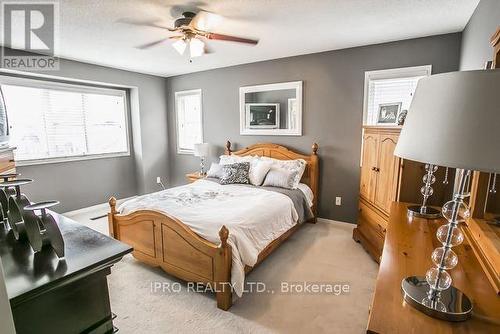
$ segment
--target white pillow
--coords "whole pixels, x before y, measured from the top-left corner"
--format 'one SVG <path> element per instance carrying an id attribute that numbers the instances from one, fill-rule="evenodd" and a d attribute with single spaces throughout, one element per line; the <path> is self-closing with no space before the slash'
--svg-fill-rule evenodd
<path id="1" fill-rule="evenodd" d="M 279 167 L 273 166 L 269 171 L 266 176 L 264 181 L 263 186 L 269 186 L 285 188 L 289 189 L 293 189 L 294 178 L 298 172 L 294 171 L 287 170 Z"/>
<path id="2" fill-rule="evenodd" d="M 263 182 L 272 165 L 272 161 L 266 161 L 256 158 L 251 161 L 250 164 L 249 178 L 252 185 L 258 186 L 262 185 Z"/>
<path id="3" fill-rule="evenodd" d="M 261 157 L 262 160 L 267 161 L 273 161 L 273 167 L 281 168 L 289 171 L 294 172 L 293 184 L 291 189 L 297 189 L 299 183 L 305 170 L 307 164 L 305 160 L 301 159 L 289 160 L 282 160 L 266 157 Z"/>
<path id="4" fill-rule="evenodd" d="M 222 165 L 221 165 L 217 163 L 212 163 L 209 170 L 207 172 L 207 177 L 220 178 L 221 178 L 223 174 Z"/>
<path id="5" fill-rule="evenodd" d="M 245 162 L 250 162 L 254 159 L 258 159 L 258 157 L 248 156 L 242 156 L 244 157 L 233 155 L 221 155 L 220 158 L 219 164 L 221 165 L 225 165 L 229 164 Z"/>

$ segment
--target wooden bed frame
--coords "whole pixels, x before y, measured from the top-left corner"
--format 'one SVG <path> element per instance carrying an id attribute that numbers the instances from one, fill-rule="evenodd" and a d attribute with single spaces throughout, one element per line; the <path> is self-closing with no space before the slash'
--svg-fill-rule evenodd
<path id="1" fill-rule="evenodd" d="M 116 199 L 112 196 L 109 201 L 110 209 L 108 216 L 110 235 L 134 247 L 133 257 L 152 266 L 158 266 L 171 275 L 187 281 L 208 284 L 215 289 L 218 309 L 228 310 L 232 306 L 231 275 L 232 251 L 227 242 L 230 231 L 223 225 L 219 231 L 220 245 L 210 242 L 195 233 L 178 219 L 164 213 L 154 210 L 141 210 L 125 215 L 119 214 L 116 210 Z M 253 155 L 270 157 L 281 160 L 296 159 L 304 159 L 307 163 L 301 182 L 307 184 L 312 190 L 314 194 L 313 207 L 314 218 L 308 222 L 315 223 L 318 197 L 319 167 L 317 152 L 318 144 L 312 144 L 312 155 L 304 155 L 275 144 L 257 144 L 235 152 L 231 151 L 231 144 L 228 140 L 224 154 L 229 155 L 246 156 Z M 295 226 L 267 246 L 259 255 L 257 264 L 261 262 L 296 230 L 299 225 Z M 254 268 L 246 266 L 245 270 L 246 274 Z"/>

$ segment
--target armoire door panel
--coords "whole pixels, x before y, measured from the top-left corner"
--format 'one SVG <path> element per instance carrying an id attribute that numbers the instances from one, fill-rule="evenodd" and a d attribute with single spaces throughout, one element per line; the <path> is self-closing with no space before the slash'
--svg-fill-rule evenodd
<path id="1" fill-rule="evenodd" d="M 397 180 L 399 165 L 399 159 L 393 154 L 397 143 L 398 137 L 397 135 L 389 134 L 381 134 L 380 136 L 378 160 L 376 174 L 377 172 L 377 182 L 374 197 L 374 204 L 388 214 L 389 212 L 391 204 L 395 199 L 397 187 Z"/>
<path id="2" fill-rule="evenodd" d="M 376 173 L 374 170 L 377 164 L 378 149 L 379 145 L 379 135 L 371 133 L 365 133 L 363 140 L 362 167 L 361 168 L 360 195 L 369 201 L 373 201 L 375 193 L 376 181 Z"/>

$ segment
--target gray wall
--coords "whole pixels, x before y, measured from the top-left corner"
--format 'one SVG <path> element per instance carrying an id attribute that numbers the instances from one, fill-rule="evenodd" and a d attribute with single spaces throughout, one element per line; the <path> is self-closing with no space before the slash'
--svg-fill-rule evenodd
<path id="1" fill-rule="evenodd" d="M 434 73 L 458 70 L 460 49 L 461 33 L 443 35 L 293 57 L 230 67 L 168 78 L 167 82 L 168 96 L 168 114 L 170 153 L 170 179 L 172 185 L 184 183 L 184 174 L 198 169 L 199 160 L 193 156 L 176 154 L 175 145 L 174 102 L 174 91 L 201 88 L 203 93 L 204 140 L 216 146 L 211 159 L 222 153 L 223 145 L 229 138 L 238 149 L 257 142 L 275 142 L 305 153 L 310 153 L 312 142 L 319 143 L 320 165 L 321 169 L 319 213 L 321 217 L 355 223 L 359 191 L 359 164 L 360 156 L 364 77 L 364 71 L 432 64 Z M 264 136 L 239 136 L 239 86 L 245 86 L 299 80 L 304 81 L 303 132 L 302 137 Z M 335 196 L 343 196 L 343 205 L 338 207 L 333 205 Z"/>
<path id="2" fill-rule="evenodd" d="M 64 212 L 106 202 L 111 194 L 120 199 L 138 194 L 158 190 L 156 183 L 156 176 L 167 177 L 168 173 L 167 151 L 168 147 L 166 109 L 166 82 L 164 78 L 146 75 L 68 60 L 61 60 L 60 70 L 41 73 L 62 78 L 87 80 L 119 85 L 137 87 L 131 90 L 132 100 L 132 113 L 128 119 L 133 121 L 133 127 L 134 137 L 131 141 L 131 155 L 127 157 L 110 158 L 19 167 L 18 170 L 26 177 L 35 179 L 34 183 L 25 187 L 24 191 L 33 202 L 46 199 L 56 199 L 61 201 L 60 205 L 54 209 L 59 212 Z"/>
<path id="3" fill-rule="evenodd" d="M 493 50 L 489 40 L 500 24 L 500 0 L 481 0 L 474 13 L 463 32 L 460 62 L 460 70 L 466 70 L 483 69 L 486 61 L 493 59 Z"/>

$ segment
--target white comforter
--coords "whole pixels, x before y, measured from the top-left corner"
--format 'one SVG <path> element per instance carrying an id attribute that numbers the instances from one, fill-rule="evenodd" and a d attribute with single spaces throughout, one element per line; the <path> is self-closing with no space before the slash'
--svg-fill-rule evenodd
<path id="1" fill-rule="evenodd" d="M 193 183 L 138 197 L 125 202 L 119 208 L 119 212 L 125 214 L 141 209 L 152 209 L 164 212 L 175 217 L 191 228 L 196 233 L 202 237 L 214 243 L 220 243 L 218 232 L 224 224 L 229 230 L 228 242 L 232 248 L 232 264 L 231 283 L 237 295 L 241 297 L 243 290 L 245 274 L 244 269 L 245 265 L 254 266 L 259 254 L 266 246 L 296 224 L 298 216 L 291 199 L 282 194 L 262 189 L 237 185 L 223 185 L 207 180 L 199 180 Z"/>

